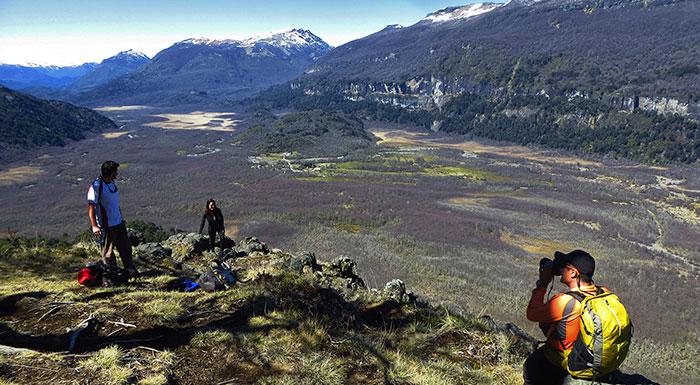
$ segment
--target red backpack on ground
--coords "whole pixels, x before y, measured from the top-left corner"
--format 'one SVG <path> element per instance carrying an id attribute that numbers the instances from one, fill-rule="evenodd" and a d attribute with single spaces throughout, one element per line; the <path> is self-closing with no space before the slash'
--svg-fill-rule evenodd
<path id="1" fill-rule="evenodd" d="M 79 270 L 77 279 L 79 284 L 83 285 L 87 287 L 97 287 L 101 286 L 103 282 L 102 277 L 103 271 L 102 264 L 99 262 L 88 264 L 84 267 Z"/>

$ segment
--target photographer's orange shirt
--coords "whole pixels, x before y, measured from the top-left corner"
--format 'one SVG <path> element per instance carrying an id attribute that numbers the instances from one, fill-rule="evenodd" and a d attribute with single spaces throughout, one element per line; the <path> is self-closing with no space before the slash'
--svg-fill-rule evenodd
<path id="1" fill-rule="evenodd" d="M 559 351 L 569 350 L 579 335 L 581 306 L 578 300 L 569 294 L 563 293 L 557 294 L 548 301 L 544 302 L 547 291 L 547 287 L 541 287 L 533 290 L 532 295 L 527 308 L 527 316 L 528 320 L 540 323 L 540 327 L 547 337 L 547 345 Z M 583 285 L 579 288 L 571 291 L 579 291 L 587 295 L 596 295 L 596 286 L 592 285 Z M 605 287 L 601 289 L 608 291 Z"/>

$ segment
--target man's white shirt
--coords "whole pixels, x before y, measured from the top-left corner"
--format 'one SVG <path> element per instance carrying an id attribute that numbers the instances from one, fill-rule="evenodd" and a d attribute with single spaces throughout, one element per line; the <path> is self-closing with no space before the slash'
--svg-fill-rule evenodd
<path id="1" fill-rule="evenodd" d="M 113 182 L 110 183 L 102 182 L 102 191 L 98 202 L 98 194 L 100 186 L 100 180 L 98 177 L 91 185 L 88 190 L 87 197 L 88 203 L 91 204 L 96 205 L 97 211 L 95 214 L 98 222 L 98 225 L 103 228 L 108 227 L 112 227 L 121 224 L 122 220 L 121 213 L 119 206 L 119 193 L 116 186 Z"/>

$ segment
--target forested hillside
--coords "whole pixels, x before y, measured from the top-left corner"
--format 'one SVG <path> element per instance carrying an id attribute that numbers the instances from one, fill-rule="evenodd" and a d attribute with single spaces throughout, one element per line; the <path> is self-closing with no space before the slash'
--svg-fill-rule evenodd
<path id="1" fill-rule="evenodd" d="M 57 101 L 40 99 L 2 87 L 0 87 L 0 146 L 3 154 L 0 159 L 4 158 L 24 149 L 45 145 L 62 146 L 69 140 L 77 140 L 85 138 L 85 132 L 99 132 L 106 129 L 116 128 L 115 124 L 109 119 L 90 109 L 74 106 L 68 103 Z"/>

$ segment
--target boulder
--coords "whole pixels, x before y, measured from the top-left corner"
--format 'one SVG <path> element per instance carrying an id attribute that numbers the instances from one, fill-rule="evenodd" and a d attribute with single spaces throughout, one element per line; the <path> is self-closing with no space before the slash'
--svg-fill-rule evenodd
<path id="1" fill-rule="evenodd" d="M 237 246 L 234 249 L 236 252 L 242 255 L 248 255 L 254 252 L 259 252 L 263 254 L 268 254 L 269 250 L 266 244 L 260 241 L 255 237 L 247 237 Z"/>
<path id="2" fill-rule="evenodd" d="M 355 261 L 347 257 L 339 257 L 330 264 L 325 266 L 324 267 L 324 274 L 327 275 L 341 277 L 357 277 L 356 265 Z"/>
<path id="3" fill-rule="evenodd" d="M 195 233 L 179 233 L 170 237 L 165 241 L 163 242 L 163 246 L 172 250 L 172 257 L 174 261 L 179 262 L 187 261 L 188 260 L 195 256 L 200 255 L 209 248 L 209 241 L 208 236 Z"/>
<path id="4" fill-rule="evenodd" d="M 134 254 L 138 259 L 147 263 L 154 264 L 160 264 L 163 260 L 172 257 L 172 250 L 164 247 L 158 243 L 144 243 L 139 245 L 134 248 Z"/>
<path id="5" fill-rule="evenodd" d="M 399 279 L 394 279 L 386 284 L 383 290 L 383 294 L 399 302 L 405 302 L 412 303 L 416 301 L 416 297 L 413 292 L 407 291 L 405 285 L 403 281 Z"/>
<path id="6" fill-rule="evenodd" d="M 127 228 L 127 231 L 128 237 L 133 248 L 143 243 L 144 235 L 141 231 L 131 228 Z"/>
<path id="7" fill-rule="evenodd" d="M 355 290 L 365 286 L 364 282 L 357 274 L 355 261 L 347 257 L 340 257 L 331 263 L 322 267 L 322 274 L 326 280 L 334 287 L 344 286 L 345 288 Z M 339 285 L 342 281 L 343 285 Z"/>
<path id="8" fill-rule="evenodd" d="M 221 240 L 222 245 L 221 245 L 223 249 L 232 249 L 236 246 L 236 242 L 232 239 L 227 237 L 228 236 L 224 236 L 222 242 Z"/>
<path id="9" fill-rule="evenodd" d="M 404 297 L 406 294 L 406 290 L 405 285 L 403 281 L 399 279 L 395 279 L 386 283 L 382 293 L 402 303 Z"/>
<path id="10" fill-rule="evenodd" d="M 299 274 L 313 274 L 316 272 L 321 270 L 321 268 L 317 261 L 314 253 L 307 252 L 300 256 L 296 256 L 292 255 L 285 259 L 284 263 L 284 267 L 289 270 L 295 272 Z"/>
<path id="11" fill-rule="evenodd" d="M 300 256 L 285 253 L 279 250 L 278 250 L 265 254 L 265 258 L 261 258 L 257 261 L 257 265 L 264 270 L 269 271 L 289 271 L 297 274 L 312 275 L 321 270 L 321 266 L 317 263 L 315 255 L 312 253 L 307 253 Z"/>

